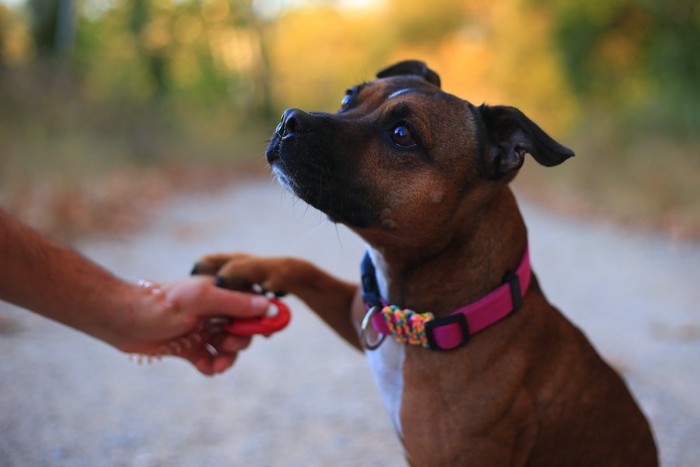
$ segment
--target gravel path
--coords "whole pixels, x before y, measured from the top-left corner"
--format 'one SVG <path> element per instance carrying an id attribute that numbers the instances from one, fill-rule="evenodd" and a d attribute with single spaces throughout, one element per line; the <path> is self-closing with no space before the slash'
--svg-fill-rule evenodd
<path id="1" fill-rule="evenodd" d="M 232 371 L 215 378 L 203 378 L 184 362 L 172 360 L 141 366 L 105 345 L 69 329 L 0 302 L 0 466 L 398 466 L 405 465 L 363 358 L 329 331 L 295 299 L 288 299 L 295 315 L 289 330 L 269 339 L 258 338 Z M 654 425 L 665 466 L 698 466 L 700 459 L 700 246 L 674 245 L 654 237 L 625 233 L 609 227 L 556 218 L 531 206 L 523 206 L 530 230 L 533 265 L 550 300 L 586 331 L 601 353 L 622 372 Z M 195 258 L 207 252 L 239 250 L 266 255 L 294 255 L 307 258 L 345 278 L 354 279 L 363 247 L 354 235 L 325 221 L 322 215 L 283 193 L 273 181 L 250 181 L 217 193 L 177 198 L 155 214 L 151 229 L 117 241 L 95 241 L 79 244 L 80 250 L 127 279 L 175 280 L 188 272 Z"/>

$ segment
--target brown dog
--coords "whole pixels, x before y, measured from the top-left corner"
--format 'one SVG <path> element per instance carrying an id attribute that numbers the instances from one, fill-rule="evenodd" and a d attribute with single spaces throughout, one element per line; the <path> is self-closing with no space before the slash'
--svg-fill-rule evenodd
<path id="1" fill-rule="evenodd" d="M 440 78 L 421 62 L 407 61 L 382 70 L 375 81 L 349 89 L 338 114 L 307 113 L 293 109 L 286 111 L 265 155 L 278 179 L 299 197 L 359 234 L 369 244 L 363 277 L 364 298 L 358 286 L 340 281 L 302 260 L 287 258 L 260 258 L 243 255 L 212 255 L 197 263 L 196 272 L 216 274 L 223 285 L 239 289 L 259 288 L 296 294 L 348 342 L 365 351 L 410 464 L 424 466 L 489 465 L 604 466 L 656 466 L 657 454 L 650 427 L 620 377 L 599 357 L 581 332 L 547 302 L 528 266 L 526 228 L 508 183 L 514 178 L 527 153 L 544 166 L 558 165 L 574 153 L 553 140 L 518 110 L 510 107 L 476 106 L 440 90 Z M 400 311 L 407 307 L 434 315 Z M 484 315 L 469 314 L 482 305 Z"/>

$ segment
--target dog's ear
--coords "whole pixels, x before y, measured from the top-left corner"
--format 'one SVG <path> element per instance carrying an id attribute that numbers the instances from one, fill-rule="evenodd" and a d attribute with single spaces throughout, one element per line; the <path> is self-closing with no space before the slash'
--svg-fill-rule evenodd
<path id="1" fill-rule="evenodd" d="M 376 76 L 378 78 L 383 78 L 395 76 L 408 75 L 418 76 L 435 85 L 440 88 L 441 84 L 439 75 L 428 67 L 424 62 L 416 60 L 407 60 L 395 64 L 379 71 Z"/>
<path id="2" fill-rule="evenodd" d="M 483 166 L 485 174 L 489 179 L 499 179 L 505 175 L 515 171 L 521 167 L 526 153 L 532 155 L 538 163 L 548 167 L 558 165 L 574 155 L 573 151 L 554 140 L 535 123 L 514 107 L 481 105 L 476 110 L 480 116 L 485 130 L 484 141 L 485 146 Z"/>

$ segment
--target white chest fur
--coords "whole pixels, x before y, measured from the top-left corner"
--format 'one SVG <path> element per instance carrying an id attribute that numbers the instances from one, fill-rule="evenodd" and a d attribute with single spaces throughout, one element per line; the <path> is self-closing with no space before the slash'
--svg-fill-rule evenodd
<path id="1" fill-rule="evenodd" d="M 395 429 L 400 436 L 403 435 L 400 418 L 401 403 L 403 391 L 403 368 L 405 352 L 405 346 L 396 342 L 391 336 L 387 337 L 378 349 L 365 351 L 368 362 L 380 391 L 384 404 L 388 411 Z M 377 283 L 381 297 L 388 297 L 388 284 L 380 269 L 376 270 L 376 277 Z M 377 259 L 376 252 L 371 248 L 367 248 L 374 264 L 380 264 Z"/>
<path id="2" fill-rule="evenodd" d="M 403 366 L 405 350 L 403 345 L 396 342 L 389 335 L 378 349 L 371 351 L 364 351 L 380 391 L 384 404 L 388 411 L 395 429 L 399 435 L 402 435 L 402 429 L 400 419 L 401 402 L 403 390 Z"/>

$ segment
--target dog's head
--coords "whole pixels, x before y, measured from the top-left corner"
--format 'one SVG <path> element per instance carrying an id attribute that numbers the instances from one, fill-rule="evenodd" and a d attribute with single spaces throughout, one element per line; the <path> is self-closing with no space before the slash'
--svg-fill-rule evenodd
<path id="1" fill-rule="evenodd" d="M 404 61 L 380 71 L 376 80 L 347 89 L 337 114 L 306 112 L 296 109 L 286 109 L 267 150 L 266 157 L 278 179 L 302 199 L 327 214 L 332 221 L 346 224 L 366 237 L 391 237 L 396 233 L 418 232 L 419 237 L 431 230 L 462 220 L 486 201 L 490 195 L 513 179 L 528 153 L 545 166 L 557 165 L 573 155 L 572 151 L 556 142 L 520 111 L 512 107 L 482 105 L 478 107 L 441 90 L 439 76 L 420 61 Z"/>

